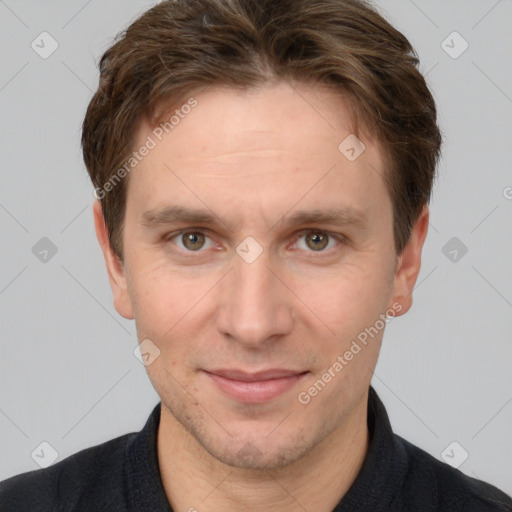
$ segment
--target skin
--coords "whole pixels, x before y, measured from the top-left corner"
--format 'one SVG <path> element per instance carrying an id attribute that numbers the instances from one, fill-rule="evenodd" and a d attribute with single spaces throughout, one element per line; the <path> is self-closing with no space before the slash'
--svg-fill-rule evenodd
<path id="1" fill-rule="evenodd" d="M 300 510 L 331 511 L 353 483 L 363 463 L 369 441 L 366 422 L 368 390 L 381 345 L 383 329 L 307 404 L 299 403 L 298 394 L 310 388 L 365 329 L 375 324 L 380 315 L 391 309 L 399 316 L 410 308 L 428 224 L 428 210 L 425 206 L 400 257 L 394 252 L 392 204 L 382 177 L 384 173 L 380 145 L 369 135 L 359 134 L 367 149 L 354 161 L 349 161 L 337 147 L 352 131 L 346 100 L 319 86 L 276 83 L 244 92 L 212 87 L 194 96 L 199 103 L 129 174 L 123 241 L 123 261 L 116 257 L 110 247 L 99 201 L 94 206 L 96 232 L 104 254 L 117 311 L 125 318 L 135 319 L 139 341 L 150 339 L 161 353 L 147 368 L 148 375 L 162 402 L 157 448 L 163 485 L 171 506 L 177 511 Z M 243 404 L 224 394 L 203 371 L 222 368 L 256 371 L 275 367 L 308 372 L 295 386 L 264 404 Z M 214 227 L 181 222 L 173 224 L 144 222 L 143 212 L 177 204 L 213 212 L 220 222 Z M 342 206 L 353 208 L 365 215 L 364 223 L 285 224 L 295 211 Z M 235 250 L 250 235 L 264 250 L 256 260 L 248 264 Z M 141 147 L 153 128 L 144 120 L 137 131 L 135 147 Z M 207 235 L 195 245 L 186 245 L 180 229 Z M 328 246 L 319 248 L 308 234 L 327 236 Z M 238 452 L 249 445 L 255 454 L 249 461 Z"/>

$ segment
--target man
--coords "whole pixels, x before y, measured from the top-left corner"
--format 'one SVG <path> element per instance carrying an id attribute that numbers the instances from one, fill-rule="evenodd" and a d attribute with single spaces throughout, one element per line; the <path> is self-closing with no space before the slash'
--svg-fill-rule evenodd
<path id="1" fill-rule="evenodd" d="M 46 469 L 18 475 L 0 484 L 0 510 L 211 511 L 479 511 L 512 510 L 512 500 L 497 488 L 462 474 L 392 433 L 384 406 L 370 385 L 386 323 L 410 309 L 428 225 L 428 205 L 441 143 L 435 106 L 408 41 L 369 6 L 360 0 L 261 1 L 257 0 L 182 0 L 161 2 L 135 21 L 101 59 L 99 87 L 87 110 L 82 135 L 84 159 L 96 191 L 94 213 L 97 236 L 104 255 L 117 312 L 135 323 L 148 375 L 161 400 L 140 433 L 128 434 L 78 453 Z"/>

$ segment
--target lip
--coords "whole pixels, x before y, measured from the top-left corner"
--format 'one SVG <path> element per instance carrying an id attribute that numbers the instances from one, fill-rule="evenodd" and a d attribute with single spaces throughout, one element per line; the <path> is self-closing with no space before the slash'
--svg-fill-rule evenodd
<path id="1" fill-rule="evenodd" d="M 286 392 L 296 385 L 308 372 L 304 372 L 282 369 L 272 369 L 251 373 L 237 370 L 219 369 L 221 370 L 203 371 L 222 392 L 238 402 L 255 404 L 267 402 Z"/>

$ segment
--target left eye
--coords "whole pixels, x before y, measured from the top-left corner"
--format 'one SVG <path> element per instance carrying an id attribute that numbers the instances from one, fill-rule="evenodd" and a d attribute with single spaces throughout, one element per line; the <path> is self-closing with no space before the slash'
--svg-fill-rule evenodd
<path id="1" fill-rule="evenodd" d="M 336 237 L 327 233 L 323 231 L 311 230 L 299 236 L 298 241 L 304 239 L 305 239 L 305 245 L 307 249 L 312 249 L 313 252 L 327 252 L 323 250 L 326 248 L 330 250 L 329 244 L 336 241 Z"/>
<path id="2" fill-rule="evenodd" d="M 168 240 L 176 239 L 178 247 L 186 252 L 199 252 L 203 249 L 211 248 L 215 245 L 207 235 L 203 231 L 197 230 L 189 230 L 174 235 L 168 238 Z M 336 242 L 340 242 L 338 238 L 323 231 L 315 230 L 310 230 L 300 235 L 296 240 L 296 244 L 303 239 L 302 247 L 297 248 L 311 252 L 327 252 L 323 249 L 329 250 Z M 206 240 L 210 240 L 210 246 L 205 246 Z"/>

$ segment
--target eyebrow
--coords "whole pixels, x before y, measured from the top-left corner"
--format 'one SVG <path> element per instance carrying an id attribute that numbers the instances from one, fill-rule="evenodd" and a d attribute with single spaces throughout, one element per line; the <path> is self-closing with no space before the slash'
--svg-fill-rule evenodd
<path id="1" fill-rule="evenodd" d="M 318 209 L 298 211 L 285 216 L 279 221 L 275 225 L 280 223 L 285 226 L 312 224 L 355 225 L 363 228 L 367 222 L 367 217 L 366 213 L 353 207 L 344 206 L 336 208 L 330 208 L 322 210 Z M 144 226 L 151 227 L 160 225 L 180 223 L 209 225 L 213 227 L 222 225 L 227 226 L 225 222 L 210 211 L 175 205 L 156 209 L 148 210 L 143 213 L 141 222 Z"/>

